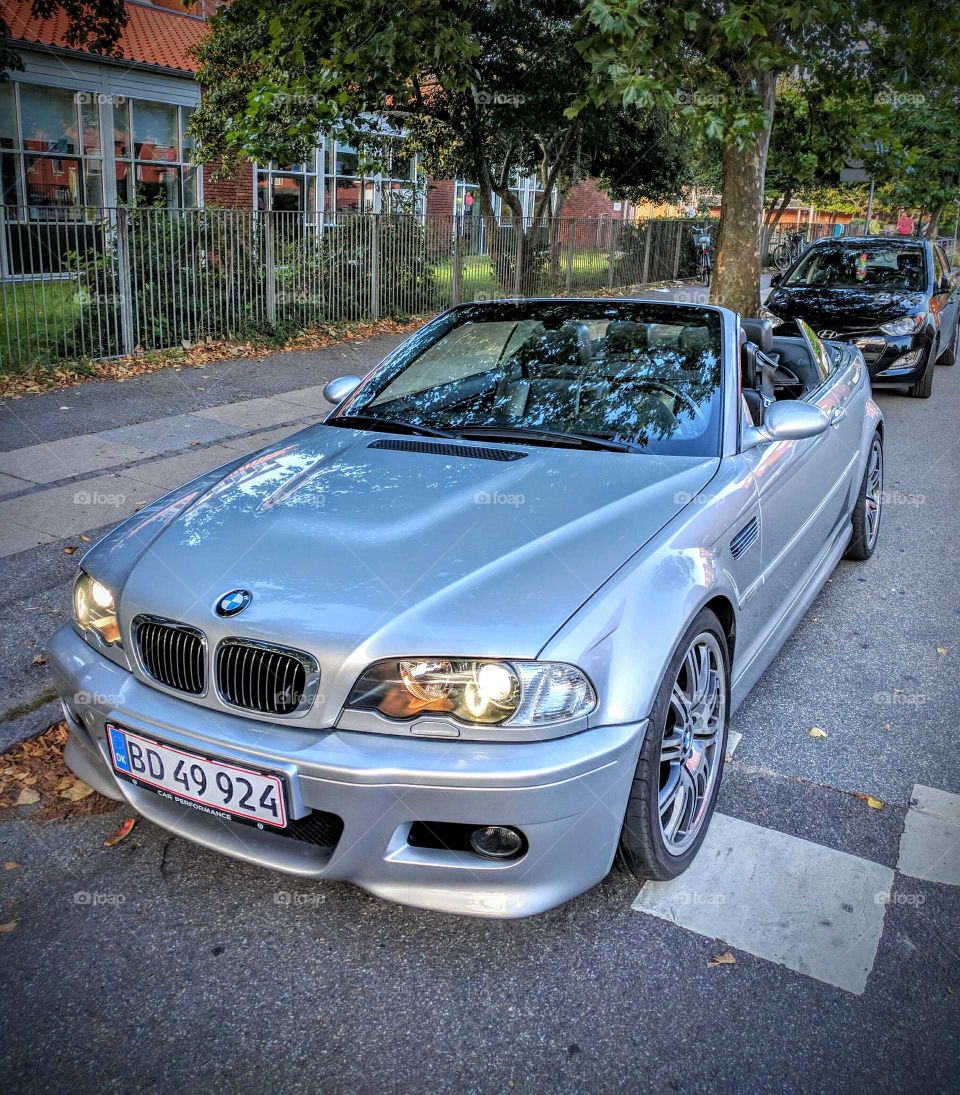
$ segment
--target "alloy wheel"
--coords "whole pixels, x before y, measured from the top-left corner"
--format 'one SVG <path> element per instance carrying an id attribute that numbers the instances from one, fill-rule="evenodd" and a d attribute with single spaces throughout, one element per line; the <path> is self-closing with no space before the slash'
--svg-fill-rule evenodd
<path id="1" fill-rule="evenodd" d="M 718 640 L 711 632 L 705 631 L 693 638 L 682 661 L 672 690 L 661 741 L 658 808 L 661 833 L 666 850 L 672 855 L 679 856 L 692 844 L 703 825 L 715 790 L 721 765 L 725 722 L 727 689 L 725 660 Z"/>
<path id="2" fill-rule="evenodd" d="M 868 548 L 872 550 L 876 542 L 879 530 L 882 503 L 883 483 L 883 456 L 882 447 L 879 437 L 875 437 L 872 444 L 868 465 L 865 493 L 865 536 Z"/>

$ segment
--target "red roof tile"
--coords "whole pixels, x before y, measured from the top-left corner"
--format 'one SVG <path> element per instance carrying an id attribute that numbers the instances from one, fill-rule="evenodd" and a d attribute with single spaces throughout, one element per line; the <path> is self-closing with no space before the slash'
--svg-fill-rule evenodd
<path id="1" fill-rule="evenodd" d="M 188 51 L 208 33 L 208 25 L 204 20 L 166 9 L 140 4 L 126 4 L 128 21 L 118 43 L 119 53 L 123 60 L 185 72 L 195 72 L 198 64 Z M 11 40 L 48 47 L 71 48 L 65 40 L 69 21 L 62 11 L 57 11 L 52 17 L 44 19 L 33 18 L 30 0 L 0 0 L 0 9 L 8 26 Z"/>

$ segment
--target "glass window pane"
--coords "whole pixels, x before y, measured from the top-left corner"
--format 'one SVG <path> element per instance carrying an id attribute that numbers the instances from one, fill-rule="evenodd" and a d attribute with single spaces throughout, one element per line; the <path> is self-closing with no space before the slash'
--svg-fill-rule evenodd
<path id="1" fill-rule="evenodd" d="M 96 96 L 85 95 L 80 104 L 83 148 L 84 153 L 90 155 L 101 155 L 101 145 L 100 132 L 99 109 Z"/>
<path id="2" fill-rule="evenodd" d="M 129 115 L 130 105 L 128 101 L 116 102 L 113 107 L 114 129 L 114 140 L 115 156 L 119 158 L 130 158 L 132 149 L 130 134 Z"/>
<path id="3" fill-rule="evenodd" d="M 197 168 L 189 167 L 183 169 L 183 205 L 187 208 L 195 208 L 198 204 L 197 179 Z"/>
<path id="4" fill-rule="evenodd" d="M 270 207 L 270 179 L 268 173 L 259 173 L 257 183 L 257 208 L 261 211 L 267 211 Z"/>
<path id="5" fill-rule="evenodd" d="M 77 106 L 72 92 L 55 88 L 20 84 L 21 116 L 24 148 L 32 151 L 77 154 L 80 146 L 77 119 Z"/>
<path id="6" fill-rule="evenodd" d="M 169 207 L 180 207 L 180 168 L 158 164 L 136 164 L 136 204 L 157 204 Z"/>
<path id="7" fill-rule="evenodd" d="M 338 142 L 337 145 L 337 172 L 338 176 L 355 177 L 359 176 L 359 157 L 357 153 L 349 147 Z"/>
<path id="8" fill-rule="evenodd" d="M 130 188 L 131 182 L 131 164 L 117 161 L 116 166 L 116 201 L 121 204 L 130 202 L 131 198 Z"/>
<path id="9" fill-rule="evenodd" d="M 180 108 L 181 118 L 182 148 L 182 158 L 184 161 L 189 160 L 194 148 L 194 140 L 187 130 L 189 120 L 193 113 L 193 108 L 185 108 Z"/>
<path id="10" fill-rule="evenodd" d="M 17 148 L 15 98 L 14 85 L 11 80 L 0 81 L 0 148 Z"/>
<path id="11" fill-rule="evenodd" d="M 355 213 L 360 211 L 361 203 L 361 192 L 359 180 L 346 178 L 339 178 L 330 181 L 334 184 L 329 192 L 332 200 L 327 207 L 333 209 L 338 213 Z"/>
<path id="12" fill-rule="evenodd" d="M 13 154 L 0 154 L 0 187 L 2 187 L 2 201 L 4 205 L 16 205 L 20 202 L 17 184 L 17 165 L 19 157 Z"/>
<path id="13" fill-rule="evenodd" d="M 276 211 L 301 211 L 304 207 L 303 178 L 296 176 L 273 176 L 272 209 Z"/>
<path id="14" fill-rule="evenodd" d="M 26 157 L 26 180 L 27 204 L 41 206 L 69 206 L 81 204 L 81 177 L 79 160 L 45 156 L 45 157 Z"/>
<path id="15" fill-rule="evenodd" d="M 135 158 L 139 160 L 176 162 L 179 157 L 178 116 L 176 107 L 165 104 L 145 102 L 137 100 L 133 102 L 133 121 Z"/>
<path id="16" fill-rule="evenodd" d="M 86 205 L 103 206 L 103 184 L 102 161 L 98 158 L 90 158 L 85 161 L 84 182 L 84 200 Z"/>

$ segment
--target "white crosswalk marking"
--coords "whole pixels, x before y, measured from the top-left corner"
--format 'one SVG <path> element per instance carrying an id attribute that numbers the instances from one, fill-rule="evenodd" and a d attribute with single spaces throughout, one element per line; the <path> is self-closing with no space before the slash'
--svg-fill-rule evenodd
<path id="1" fill-rule="evenodd" d="M 632 907 L 784 966 L 856 994 L 862 994 L 874 963 L 895 873 L 889 868 L 846 853 L 717 813 L 698 856 L 685 874 L 670 883 L 645 883 Z"/>
<path id="2" fill-rule="evenodd" d="M 914 786 L 912 798 L 914 802 L 907 811 L 905 826 L 900 843 L 897 869 L 904 875 L 918 879 L 960 886 L 960 796 L 919 784 Z"/>

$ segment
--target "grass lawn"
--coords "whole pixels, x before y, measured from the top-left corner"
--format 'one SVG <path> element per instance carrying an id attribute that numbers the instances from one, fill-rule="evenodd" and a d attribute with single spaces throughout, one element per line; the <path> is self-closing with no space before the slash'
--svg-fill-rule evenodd
<path id="1" fill-rule="evenodd" d="M 80 305 L 74 283 L 67 279 L 41 282 L 7 282 L 0 286 L 0 371 L 15 372 L 37 363 L 48 363 L 57 357 L 57 347 L 62 335 L 72 329 L 80 312 Z"/>
<path id="2" fill-rule="evenodd" d="M 461 299 L 468 300 L 501 295 L 501 291 L 494 274 L 494 266 L 487 255 L 467 255 L 463 260 Z M 580 251 L 573 254 L 572 289 L 589 289 L 602 288 L 607 284 L 608 270 L 608 256 L 594 251 Z M 449 294 L 452 290 L 453 263 L 449 260 L 432 266 L 433 282 L 442 293 Z M 567 254 L 562 253 L 557 290 L 561 291 L 566 288 L 567 268 Z"/>

